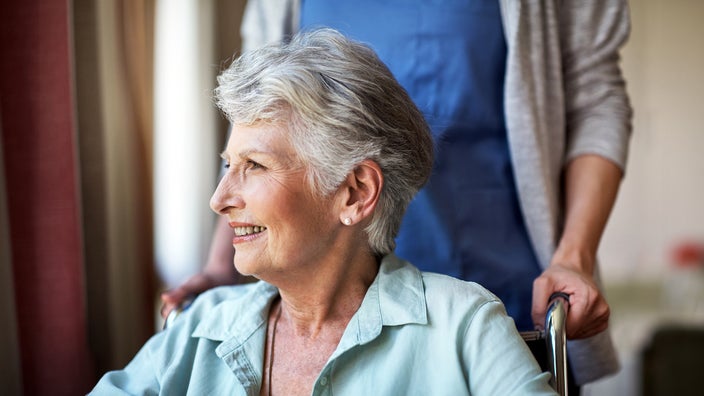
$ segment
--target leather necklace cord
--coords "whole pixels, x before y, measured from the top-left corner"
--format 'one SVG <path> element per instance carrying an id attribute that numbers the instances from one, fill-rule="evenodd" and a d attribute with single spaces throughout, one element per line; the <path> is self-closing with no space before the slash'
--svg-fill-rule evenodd
<path id="1" fill-rule="evenodd" d="M 272 375 L 274 356 L 275 339 L 277 328 L 278 323 L 280 318 L 282 314 L 282 303 L 283 302 L 279 301 L 278 309 L 272 325 L 271 339 L 269 352 L 268 363 L 268 371 L 267 375 L 268 387 L 268 396 L 271 396 L 272 392 Z"/>

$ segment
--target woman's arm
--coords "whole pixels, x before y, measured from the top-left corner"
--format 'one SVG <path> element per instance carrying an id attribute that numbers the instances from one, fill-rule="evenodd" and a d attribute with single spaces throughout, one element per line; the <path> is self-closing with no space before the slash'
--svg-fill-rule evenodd
<path id="1" fill-rule="evenodd" d="M 598 245 L 615 200 L 622 175 L 620 168 L 612 162 L 596 155 L 585 155 L 576 158 L 567 165 L 565 176 L 565 227 L 556 251 L 547 270 L 534 282 L 533 309 L 533 319 L 537 326 L 542 324 L 550 295 L 555 292 L 563 292 L 570 295 L 570 307 L 566 325 L 568 338 L 574 339 L 592 336 L 606 329 L 608 325 L 609 308 L 594 279 L 594 269 Z"/>
<path id="2" fill-rule="evenodd" d="M 609 308 L 595 281 L 595 264 L 598 245 L 615 200 L 625 165 L 631 131 L 632 112 L 619 64 L 619 50 L 628 38 L 630 26 L 628 5 L 624 0 L 608 0 L 599 2 L 564 1 L 559 4 L 559 27 L 565 107 L 565 145 L 563 179 L 563 212 L 564 226 L 548 269 L 534 282 L 533 305 L 533 319 L 537 326 L 542 327 L 548 298 L 554 292 L 568 292 L 571 306 L 567 320 L 567 333 L 569 338 L 585 338 L 596 334 L 608 327 Z"/>

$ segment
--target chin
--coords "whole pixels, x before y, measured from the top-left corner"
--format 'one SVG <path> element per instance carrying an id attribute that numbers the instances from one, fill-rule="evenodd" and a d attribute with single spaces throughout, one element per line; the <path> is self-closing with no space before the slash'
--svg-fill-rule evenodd
<path id="1" fill-rule="evenodd" d="M 261 262 L 261 259 L 251 259 L 247 257 L 242 257 L 242 254 L 238 259 L 237 254 L 235 254 L 234 261 L 234 265 L 236 270 L 241 274 L 247 276 L 253 276 L 258 278 L 257 275 L 261 268 L 257 264 Z"/>
<path id="2" fill-rule="evenodd" d="M 248 265 L 238 265 L 236 261 L 235 264 L 235 268 L 237 272 L 245 276 L 255 276 L 255 271 Z"/>

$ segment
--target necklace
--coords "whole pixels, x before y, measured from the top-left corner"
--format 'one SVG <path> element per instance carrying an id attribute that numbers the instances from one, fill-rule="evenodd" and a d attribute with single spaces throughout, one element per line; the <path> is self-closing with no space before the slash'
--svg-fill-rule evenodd
<path id="1" fill-rule="evenodd" d="M 269 347 L 268 366 L 267 380 L 268 384 L 268 395 L 271 396 L 272 382 L 272 375 L 274 356 L 275 337 L 278 323 L 282 313 L 282 303 L 283 302 L 279 301 L 278 309 L 272 325 L 270 348 Z"/>

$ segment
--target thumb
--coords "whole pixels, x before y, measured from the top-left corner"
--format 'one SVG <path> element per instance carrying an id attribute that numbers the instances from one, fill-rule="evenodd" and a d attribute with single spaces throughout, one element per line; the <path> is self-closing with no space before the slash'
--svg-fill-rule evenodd
<path id="1" fill-rule="evenodd" d="M 553 290 L 553 284 L 548 278 L 540 277 L 533 282 L 533 294 L 531 315 L 535 328 L 540 330 L 544 330 L 545 319 L 550 296 Z"/>
<path id="2" fill-rule="evenodd" d="M 183 301 L 186 297 L 186 293 L 183 287 L 176 287 L 178 288 L 171 289 L 163 292 L 160 296 L 162 303 L 167 304 L 172 304 L 177 305 Z"/>

